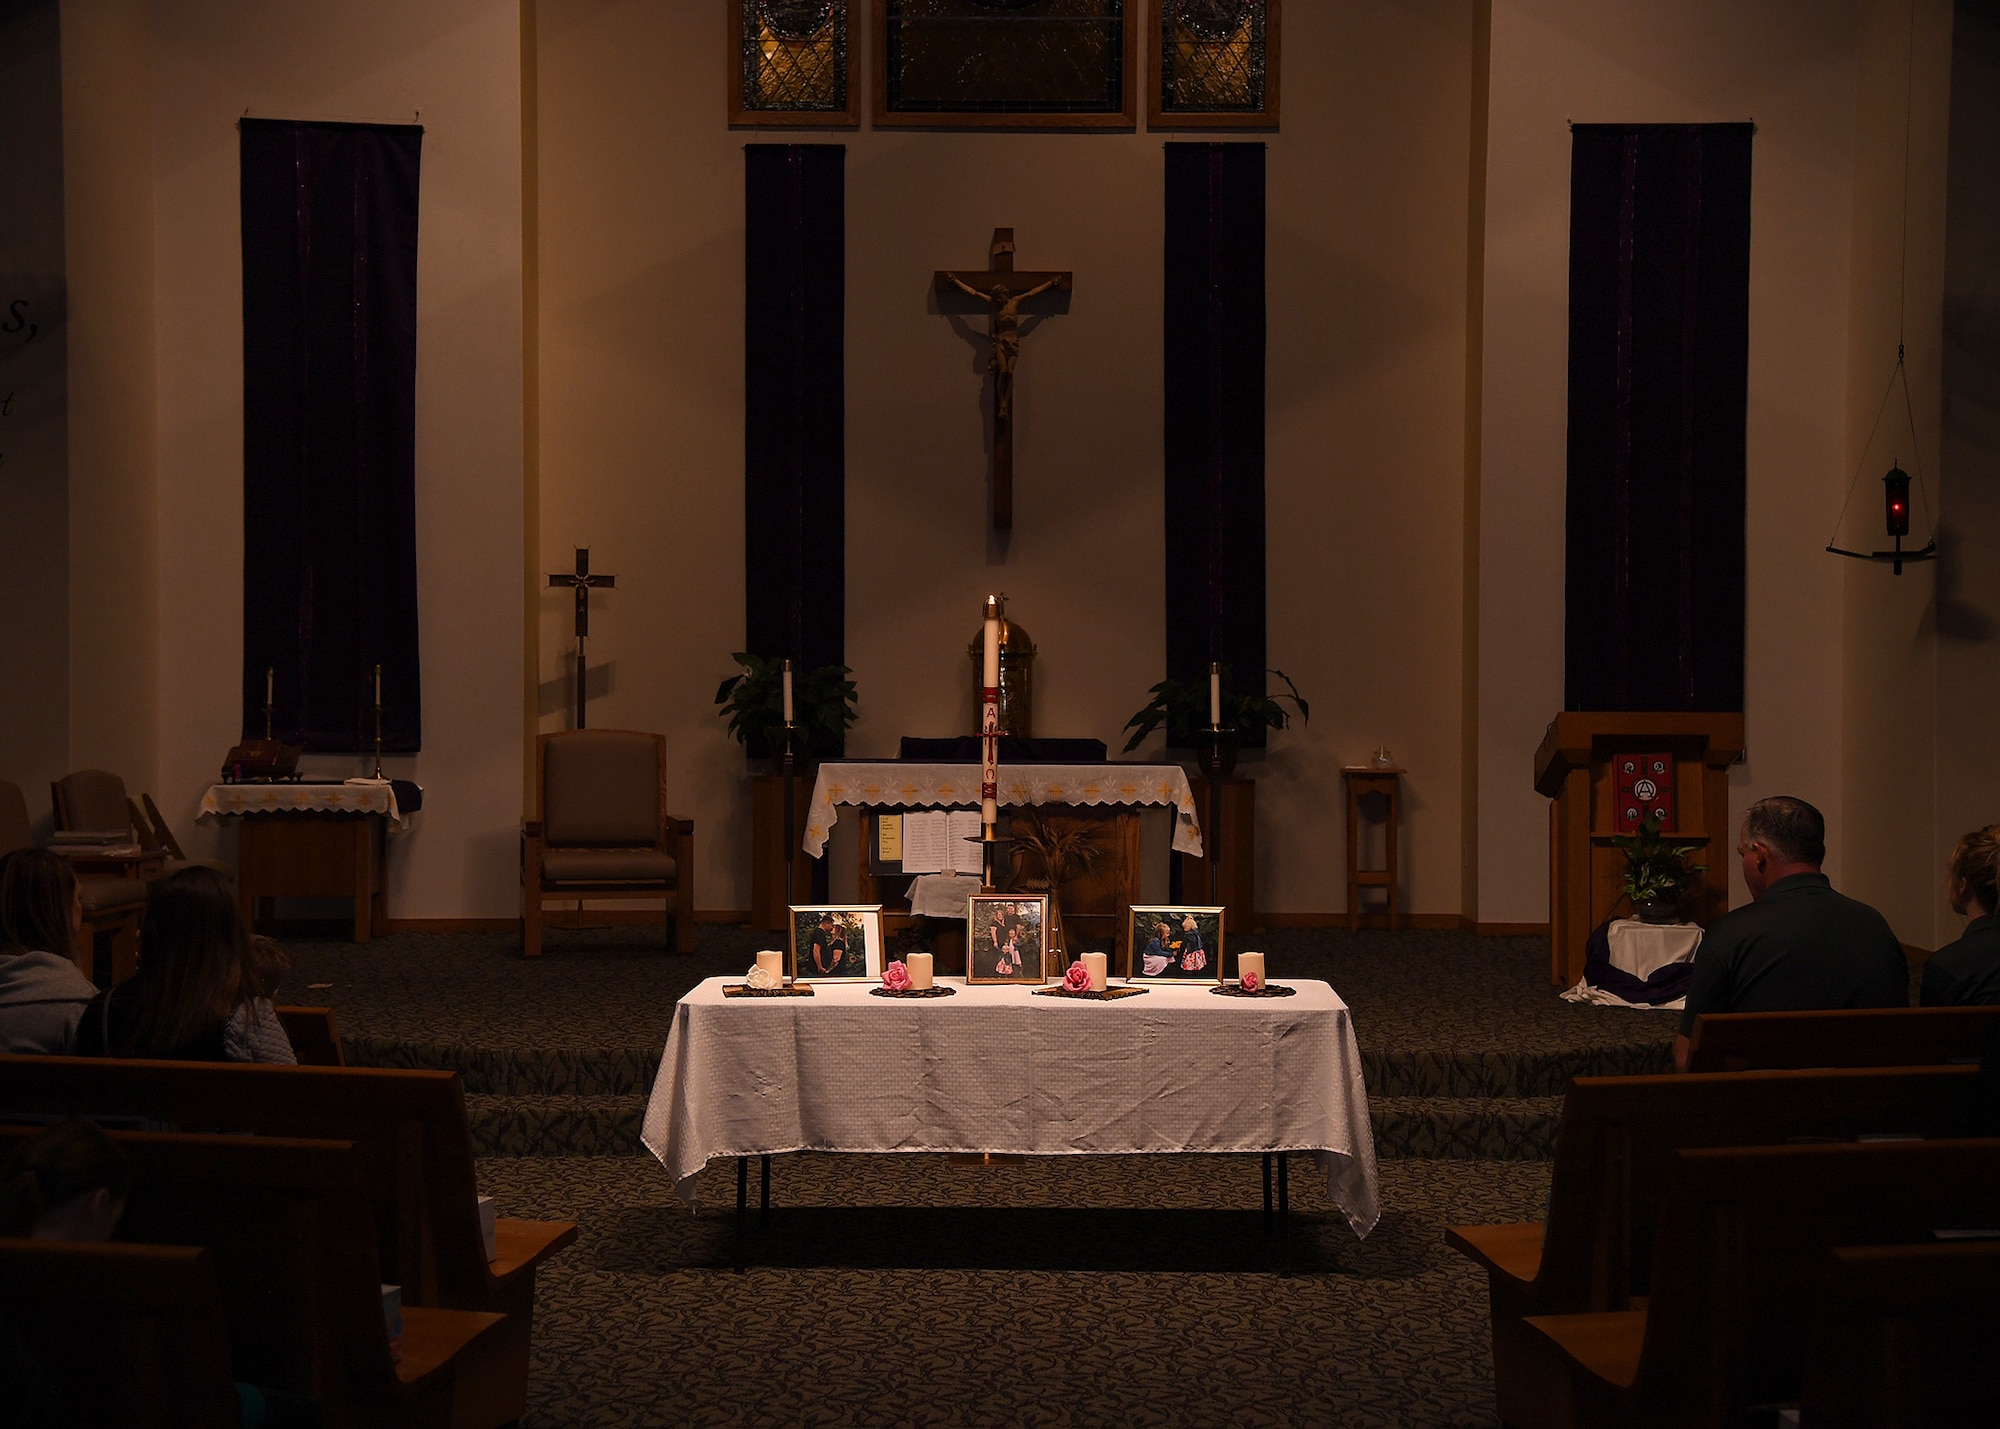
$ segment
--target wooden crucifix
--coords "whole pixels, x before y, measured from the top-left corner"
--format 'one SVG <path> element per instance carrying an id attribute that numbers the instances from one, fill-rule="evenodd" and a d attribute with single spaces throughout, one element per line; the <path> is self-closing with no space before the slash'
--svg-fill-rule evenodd
<path id="1" fill-rule="evenodd" d="M 616 575 L 591 575 L 589 565 L 589 547 L 575 548 L 574 572 L 549 574 L 548 583 L 551 588 L 568 586 L 574 588 L 576 649 L 575 664 L 576 713 L 575 729 L 585 729 L 585 645 L 588 634 L 589 618 L 588 597 L 593 588 L 615 588 Z"/>
<path id="2" fill-rule="evenodd" d="M 1067 271 L 1017 271 L 1014 266 L 1013 228 L 994 229 L 988 271 L 936 271 L 933 284 L 940 297 L 961 293 L 985 305 L 989 312 L 990 370 L 994 380 L 994 439 L 992 495 L 992 524 L 997 531 L 1012 529 L 1012 467 L 1013 379 L 1020 346 L 1019 313 L 1023 301 L 1051 290 L 1066 293 L 1071 290 L 1072 274 Z"/>

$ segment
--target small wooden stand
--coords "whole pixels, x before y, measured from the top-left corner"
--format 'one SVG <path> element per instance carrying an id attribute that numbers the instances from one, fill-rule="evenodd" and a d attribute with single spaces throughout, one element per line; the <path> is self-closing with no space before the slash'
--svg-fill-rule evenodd
<path id="1" fill-rule="evenodd" d="M 1361 905 L 1362 889 L 1379 888 L 1385 892 L 1388 930 L 1397 931 L 1400 908 L 1397 876 L 1399 865 L 1400 782 L 1404 769 L 1396 766 L 1347 766 L 1341 769 L 1346 790 L 1346 856 L 1348 924 L 1350 931 L 1358 930 L 1366 914 Z M 1379 794 L 1385 801 L 1385 868 L 1361 869 L 1359 861 L 1362 798 Z"/>

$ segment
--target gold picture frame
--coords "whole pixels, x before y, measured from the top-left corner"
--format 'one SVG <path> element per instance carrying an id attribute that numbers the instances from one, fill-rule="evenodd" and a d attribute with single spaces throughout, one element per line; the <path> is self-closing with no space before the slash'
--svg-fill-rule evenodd
<path id="1" fill-rule="evenodd" d="M 729 126 L 759 128 L 858 128 L 861 115 L 858 56 L 863 41 L 858 18 L 866 0 L 728 0 L 726 83 Z M 818 26 L 808 31 L 799 22 L 802 13 L 815 10 L 823 14 Z"/>
<path id="2" fill-rule="evenodd" d="M 1047 943 L 1049 899 L 1047 895 L 975 893 L 967 901 L 967 984 L 1041 984 L 1047 981 Z"/>
<path id="3" fill-rule="evenodd" d="M 1225 909 L 1219 906 L 1134 906 L 1129 910 L 1127 980 L 1134 983 L 1224 983 L 1225 954 L 1223 925 Z"/>

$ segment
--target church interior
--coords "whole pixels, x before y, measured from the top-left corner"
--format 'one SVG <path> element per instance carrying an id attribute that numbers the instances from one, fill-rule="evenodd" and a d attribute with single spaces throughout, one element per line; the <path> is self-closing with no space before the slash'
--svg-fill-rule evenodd
<path id="1" fill-rule="evenodd" d="M 1838 1077 L 1817 1052 L 1675 1078 L 1677 1015 L 1594 988 L 1589 938 L 1699 928 L 1762 897 L 1738 830 L 1773 795 L 1817 809 L 1831 886 L 1880 912 L 1915 979 L 1965 925 L 1949 884 L 1962 835 L 2000 820 L 2000 562 L 2000 344 L 2000 14 L 1981 0 L 420 0 L 0 0 L 0 774 L 26 805 L 21 836 L 129 889 L 79 926 L 77 966 L 103 990 L 144 969 L 147 879 L 214 864 L 284 959 L 281 1010 L 313 1106 L 375 1069 L 448 1123 L 411 1196 L 487 1198 L 489 1247 L 455 1291 L 451 1232 L 372 1204 L 383 1286 L 401 1283 L 403 1357 L 354 1398 L 323 1356 L 246 1342 L 227 1244 L 211 1242 L 227 1353 L 359 1424 L 1678 1424 L 1644 1362 L 1608 1370 L 1522 1318 L 1589 1311 L 1651 1336 L 1682 1293 L 1649 1220 L 1622 1292 L 1549 1290 L 1592 1126 L 1632 1138 L 1699 1120 L 1670 1090 L 1713 1077 Z M 1882 1184 L 1971 1186 L 2000 1147 L 1968 1135 L 1978 1023 L 1966 1053 L 1927 1056 L 1922 1111 L 1884 1091 L 1755 1083 L 1792 1121 L 1632 1153 L 1647 1217 L 1724 1175 L 1691 1151 L 1930 1129 Z M 144 1084 L 0 1054 L 0 1113 L 126 1113 L 186 1134 L 236 1127 L 362 1144 L 361 1112 L 319 1128 L 193 1069 Z M 1728 1372 L 1743 1406 L 1829 1403 L 1803 1330 Z M 125 1241 L 168 1214 L 209 1161 L 139 1140 Z M 1624 872 L 1641 826 L 1666 830 L 1688 891 L 1656 919 Z M 2000 1261 L 1980 1250 L 1918 1271 L 1988 1318 L 2000 1317 Z M 1794 1313 L 1836 1302 L 1882 1222 L 1846 1224 Z M 1043 964 L 1008 983 L 1021 907 Z M 1616 765 L 1660 751 L 1660 805 Z M 2000 1214 L 1937 1192 L 1904 1218 Z M 214 1174 L 244 1205 L 277 1165 Z M 814 940 L 849 916 L 865 957 Z"/>

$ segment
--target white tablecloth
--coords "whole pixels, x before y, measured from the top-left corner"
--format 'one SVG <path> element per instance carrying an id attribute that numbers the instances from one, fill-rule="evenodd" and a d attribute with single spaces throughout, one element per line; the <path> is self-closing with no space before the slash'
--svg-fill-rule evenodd
<path id="1" fill-rule="evenodd" d="M 981 891 L 983 885 L 979 877 L 936 874 L 918 876 L 913 879 L 910 891 L 910 907 L 913 914 L 945 918 L 962 919 L 967 916 L 970 896 Z"/>
<path id="2" fill-rule="evenodd" d="M 1641 980 L 1649 978 L 1660 968 L 1673 963 L 1692 960 L 1702 940 L 1703 930 L 1694 923 L 1654 924 L 1637 919 L 1618 919 L 1610 922 L 1606 931 L 1611 966 Z"/>
<path id="3" fill-rule="evenodd" d="M 1378 1219 L 1377 1171 L 1365 1089 L 1349 1009 L 1324 981 L 1296 981 L 1296 997 L 1262 1000 L 1215 997 L 1206 984 L 1150 987 L 1146 996 L 1100 1002 L 1034 996 L 1027 986 L 968 985 L 947 978 L 957 995 L 932 1001 L 872 998 L 869 984 L 820 984 L 811 998 L 723 998 L 723 978 L 710 978 L 679 1001 L 646 1114 L 642 1140 L 674 1177 L 681 1197 L 695 1205 L 695 1175 L 713 1159 L 804 1150 L 864 1152 L 983 1152 L 1031 1155 L 1299 1151 L 1311 1153 L 1356 1235 L 1366 1236 Z"/>
<path id="4" fill-rule="evenodd" d="M 285 811 L 386 814 L 389 830 L 401 832 L 409 823 L 400 810 L 389 782 L 347 782 L 219 783 L 211 786 L 201 800 L 199 818 L 214 820 L 237 815 Z"/>
<path id="5" fill-rule="evenodd" d="M 1182 766 L 1114 763 L 1066 764 L 1003 764 L 999 767 L 998 804 L 1010 808 L 1052 804 L 1099 806 L 1164 804 L 1176 809 L 1172 847 L 1179 853 L 1200 856 L 1202 848 L 1200 825 L 1189 780 Z M 814 858 L 821 857 L 841 804 L 917 808 L 978 806 L 981 796 L 980 766 L 974 763 L 919 764 L 896 761 L 861 762 L 841 761 L 821 764 L 806 817 L 803 849 Z"/>

